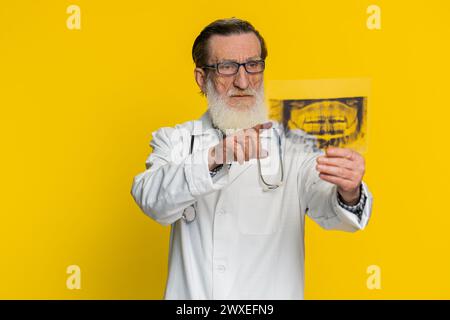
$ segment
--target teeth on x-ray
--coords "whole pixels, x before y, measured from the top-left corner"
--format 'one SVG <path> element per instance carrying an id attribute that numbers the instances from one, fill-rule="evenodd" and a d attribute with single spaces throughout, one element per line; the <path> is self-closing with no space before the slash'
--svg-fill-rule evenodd
<path id="1" fill-rule="evenodd" d="M 315 136 L 318 149 L 330 146 L 344 147 L 357 141 L 364 137 L 366 118 L 366 103 L 367 97 L 347 97 L 345 98 L 319 99 L 303 99 L 270 101 L 275 105 L 282 107 L 282 121 L 285 127 L 290 131 L 301 130 L 311 135 Z"/>

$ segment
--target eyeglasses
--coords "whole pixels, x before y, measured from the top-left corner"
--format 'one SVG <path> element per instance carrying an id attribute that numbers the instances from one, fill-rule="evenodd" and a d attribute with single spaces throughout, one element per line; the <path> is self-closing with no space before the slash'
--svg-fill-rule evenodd
<path id="1" fill-rule="evenodd" d="M 265 60 L 253 60 L 244 63 L 240 63 L 231 61 L 226 61 L 211 65 L 206 65 L 202 68 L 212 69 L 216 70 L 218 74 L 223 75 L 234 75 L 238 73 L 240 66 L 244 66 L 247 73 L 252 74 L 257 74 L 263 72 L 265 68 Z"/>

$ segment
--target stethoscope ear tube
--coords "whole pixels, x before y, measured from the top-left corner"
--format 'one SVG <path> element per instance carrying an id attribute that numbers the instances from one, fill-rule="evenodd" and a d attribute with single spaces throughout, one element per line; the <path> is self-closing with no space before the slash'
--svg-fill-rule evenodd
<path id="1" fill-rule="evenodd" d="M 277 133 L 279 154 L 279 158 L 281 173 L 281 177 L 279 182 L 275 183 L 270 183 L 266 182 L 263 176 L 261 167 L 261 163 L 259 158 L 257 158 L 258 170 L 259 175 L 261 180 L 264 185 L 264 190 L 267 191 L 276 189 L 282 185 L 284 181 L 284 172 L 282 154 L 281 137 L 279 133 Z M 259 146 L 259 149 L 261 149 L 261 146 Z M 258 143 L 260 143 L 259 140 Z"/>

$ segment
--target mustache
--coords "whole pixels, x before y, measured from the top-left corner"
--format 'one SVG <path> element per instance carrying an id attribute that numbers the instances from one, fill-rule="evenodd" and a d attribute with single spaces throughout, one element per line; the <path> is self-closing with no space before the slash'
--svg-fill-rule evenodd
<path id="1" fill-rule="evenodd" d="M 233 89 L 228 92 L 227 91 L 227 96 L 237 96 L 252 95 L 252 96 L 256 95 L 257 91 L 255 89 L 251 88 L 248 88 L 244 90 L 237 90 Z"/>

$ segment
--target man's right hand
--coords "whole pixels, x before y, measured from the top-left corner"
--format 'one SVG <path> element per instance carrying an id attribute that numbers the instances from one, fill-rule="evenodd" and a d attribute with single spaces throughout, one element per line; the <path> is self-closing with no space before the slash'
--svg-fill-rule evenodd
<path id="1" fill-rule="evenodd" d="M 265 123 L 256 125 L 251 128 L 240 130 L 233 134 L 228 136 L 215 146 L 210 148 L 208 160 L 209 170 L 212 170 L 221 164 L 228 163 L 232 161 L 236 161 L 242 164 L 246 161 L 256 158 L 266 158 L 268 155 L 268 151 L 263 149 L 260 150 L 260 145 L 259 141 L 260 131 L 271 128 L 273 123 L 267 122 Z"/>

